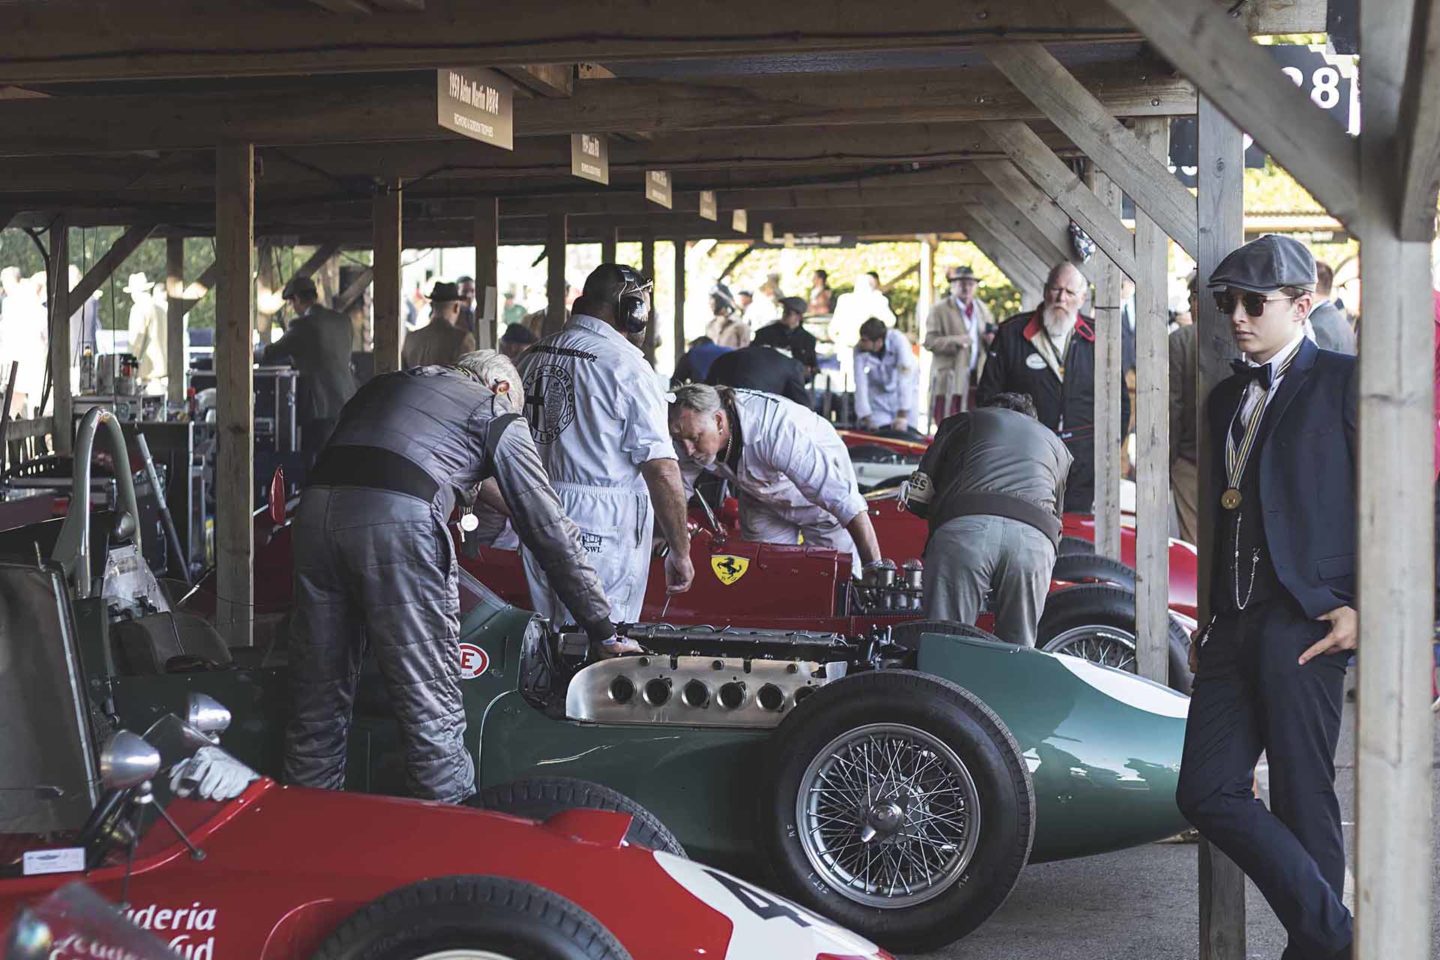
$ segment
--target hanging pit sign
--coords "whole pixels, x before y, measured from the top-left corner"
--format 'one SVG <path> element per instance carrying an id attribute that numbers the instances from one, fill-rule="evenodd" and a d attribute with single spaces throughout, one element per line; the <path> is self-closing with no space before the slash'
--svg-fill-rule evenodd
<path id="1" fill-rule="evenodd" d="M 475 140 L 508 150 L 513 150 L 513 84 L 488 69 L 459 67 L 437 69 L 437 118 L 440 126 Z"/>
<path id="2" fill-rule="evenodd" d="M 578 134 L 571 135 L 572 149 L 572 174 L 579 178 L 605 185 L 609 184 L 608 144 L 604 135 Z"/>
<path id="3" fill-rule="evenodd" d="M 701 191 L 699 195 L 699 217 L 712 221 L 718 221 L 718 208 L 716 195 L 714 191 Z"/>
<path id="4" fill-rule="evenodd" d="M 646 199 L 668 209 L 672 208 L 672 189 L 670 176 L 667 170 L 647 170 L 645 176 L 645 193 Z"/>
<path id="5" fill-rule="evenodd" d="M 732 214 L 732 230 L 739 233 L 748 233 L 748 218 L 747 211 L 743 209 L 735 209 Z"/>

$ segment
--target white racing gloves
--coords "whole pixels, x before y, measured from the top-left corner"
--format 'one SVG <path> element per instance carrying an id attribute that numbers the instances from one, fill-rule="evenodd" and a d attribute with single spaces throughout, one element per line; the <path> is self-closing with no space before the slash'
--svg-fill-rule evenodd
<path id="1" fill-rule="evenodd" d="M 218 747 L 201 747 L 195 754 L 172 769 L 170 781 L 171 792 L 176 796 L 215 801 L 229 800 L 239 796 L 259 775 Z"/>

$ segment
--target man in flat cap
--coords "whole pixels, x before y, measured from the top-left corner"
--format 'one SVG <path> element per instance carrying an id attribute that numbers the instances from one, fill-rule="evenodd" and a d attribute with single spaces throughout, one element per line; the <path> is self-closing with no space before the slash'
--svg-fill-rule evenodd
<path id="1" fill-rule="evenodd" d="M 1287 237 L 1266 235 L 1233 251 L 1216 268 L 1208 284 L 1244 358 L 1233 362 L 1235 374 L 1218 385 L 1206 400 L 1212 451 L 1209 496 L 1215 497 L 1216 531 L 1210 621 L 1192 640 L 1191 661 L 1196 673 L 1177 793 L 1179 808 L 1199 831 L 1237 863 L 1261 891 L 1290 935 L 1285 960 L 1326 960 L 1350 956 L 1353 919 L 1342 901 L 1346 862 L 1333 774 L 1347 661 L 1356 644 L 1355 578 L 1356 364 L 1354 358 L 1318 348 L 1303 333 L 1316 282 L 1315 260 L 1303 245 Z M 1268 757 L 1272 798 L 1269 810 L 1251 792 L 1255 766 L 1262 750 Z"/>
<path id="2" fill-rule="evenodd" d="M 297 390 L 297 418 L 301 435 L 301 447 L 308 465 L 324 445 L 335 426 L 343 406 L 356 393 L 356 384 L 351 366 L 352 324 L 346 316 L 319 305 L 316 285 L 307 277 L 297 277 L 288 282 L 282 290 L 282 296 L 295 315 L 283 336 L 264 350 L 262 363 L 269 364 L 287 360 L 299 371 Z"/>
<path id="3" fill-rule="evenodd" d="M 783 351 L 804 366 L 807 383 L 818 368 L 816 338 L 802 326 L 808 303 L 800 297 L 784 297 L 780 300 L 781 318 L 755 332 L 753 344 Z"/>
<path id="4" fill-rule="evenodd" d="M 975 296 L 980 282 L 969 265 L 960 265 L 946 271 L 950 295 L 935 304 L 929 312 L 923 346 L 932 352 L 930 387 L 933 423 L 938 425 L 945 418 L 967 410 L 970 387 L 984 348 L 982 338 L 986 325 L 994 322 L 988 307 Z"/>
<path id="5" fill-rule="evenodd" d="M 457 283 L 435 282 L 430 295 L 431 320 L 429 324 L 408 334 L 405 339 L 402 351 L 402 367 L 406 369 L 419 366 L 438 365 L 452 365 L 463 355 L 477 349 L 474 335 L 459 325 L 464 299 Z"/>
<path id="6" fill-rule="evenodd" d="M 522 323 L 509 323 L 499 341 L 499 349 L 501 353 L 513 362 L 518 362 L 519 355 L 540 339 Z"/>

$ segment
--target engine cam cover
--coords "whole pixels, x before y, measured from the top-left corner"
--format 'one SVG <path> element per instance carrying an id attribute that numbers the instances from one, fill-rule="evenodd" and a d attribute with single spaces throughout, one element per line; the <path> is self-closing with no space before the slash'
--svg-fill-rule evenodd
<path id="1" fill-rule="evenodd" d="M 566 716 L 572 720 L 614 724 L 659 724 L 743 728 L 773 728 L 809 693 L 844 673 L 844 664 L 823 665 L 813 661 L 745 659 L 720 657 L 647 655 L 619 657 L 594 663 L 579 671 L 571 680 L 566 697 Z"/>

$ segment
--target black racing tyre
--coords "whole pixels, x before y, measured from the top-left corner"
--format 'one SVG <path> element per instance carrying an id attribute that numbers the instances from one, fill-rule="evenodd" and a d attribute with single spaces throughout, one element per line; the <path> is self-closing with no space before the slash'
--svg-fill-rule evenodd
<path id="1" fill-rule="evenodd" d="M 1037 646 L 1049 652 L 1070 654 L 1130 672 L 1136 672 L 1136 598 L 1131 590 L 1107 584 L 1082 584 L 1060 589 L 1048 595 L 1037 633 Z M 1173 617 L 1168 617 L 1169 676 L 1171 689 L 1189 695 L 1193 678 L 1188 665 L 1188 637 L 1185 630 Z"/>
<path id="2" fill-rule="evenodd" d="M 657 816 L 625 794 L 604 785 L 575 778 L 561 777 L 536 777 L 522 779 L 485 788 L 466 802 L 471 806 L 541 821 L 568 809 L 580 808 L 630 814 L 632 822 L 625 838 L 628 843 L 686 858 L 687 854 L 679 841 Z"/>
<path id="3" fill-rule="evenodd" d="M 1058 556 L 1052 572 L 1052 579 L 1072 583 L 1099 582 L 1122 586 L 1134 591 L 1136 584 L 1136 571 L 1128 565 L 1116 559 L 1093 554 L 1070 554 Z"/>
<path id="4" fill-rule="evenodd" d="M 419 960 L 453 951 L 473 952 L 514 960 L 631 960 L 630 954 L 596 918 L 567 899 L 534 884 L 503 877 L 463 876 L 431 879 L 398 889 L 377 899 L 344 921 L 322 945 L 312 960 Z"/>
<path id="5" fill-rule="evenodd" d="M 1095 551 L 1091 541 L 1078 537 L 1065 535 L 1061 537 L 1057 552 L 1058 556 L 1081 555 L 1093 555 Z"/>
<path id="6" fill-rule="evenodd" d="M 917 649 L 920 636 L 927 633 L 958 636 L 998 643 L 1004 642 L 994 635 L 976 626 L 950 620 L 923 620 L 907 621 L 894 625 L 891 629 L 891 640 L 894 644 L 911 649 Z"/>
<path id="7" fill-rule="evenodd" d="M 761 782 L 772 786 L 762 793 L 757 821 L 774 882 L 792 898 L 894 951 L 929 951 L 966 935 L 991 915 L 1008 896 L 1029 856 L 1034 835 L 1035 801 L 1031 777 L 1015 740 L 1001 720 L 976 697 L 949 681 L 912 671 L 886 670 L 856 674 L 823 686 L 788 715 L 769 744 Z"/>

